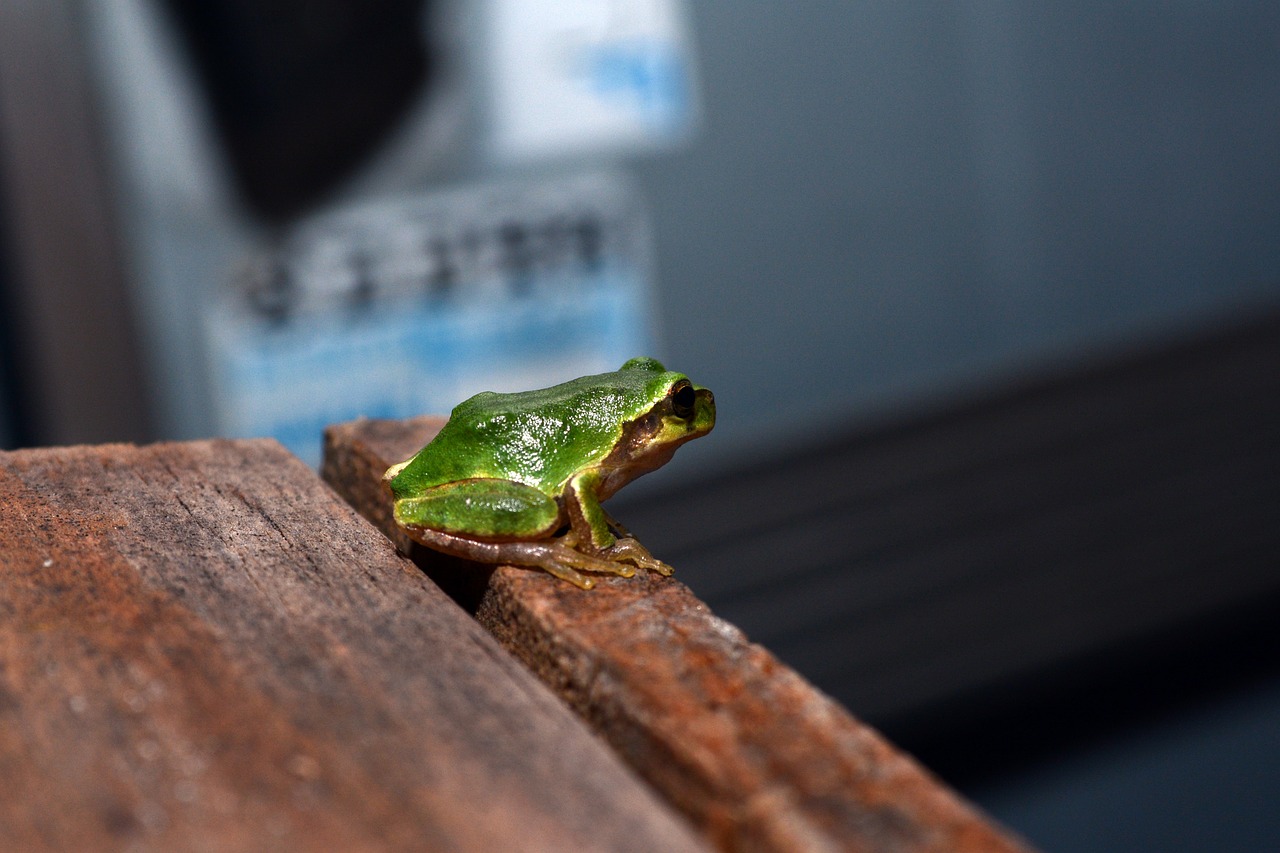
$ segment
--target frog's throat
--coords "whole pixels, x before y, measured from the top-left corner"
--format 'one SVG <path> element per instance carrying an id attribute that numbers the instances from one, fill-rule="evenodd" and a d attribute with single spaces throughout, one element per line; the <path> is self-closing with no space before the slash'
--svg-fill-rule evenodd
<path id="1" fill-rule="evenodd" d="M 598 466 L 600 477 L 597 493 L 598 501 L 606 500 L 629 482 L 666 464 L 682 444 L 708 433 L 714 425 L 714 414 L 706 420 L 675 420 L 659 406 L 638 418 L 624 423 L 620 439 L 614 448 Z"/>
<path id="2" fill-rule="evenodd" d="M 659 445 L 636 457 L 626 457 L 615 459 L 616 453 L 612 453 L 598 466 L 601 475 L 596 495 L 600 501 L 606 500 L 628 483 L 665 465 L 673 455 L 681 442 Z"/>

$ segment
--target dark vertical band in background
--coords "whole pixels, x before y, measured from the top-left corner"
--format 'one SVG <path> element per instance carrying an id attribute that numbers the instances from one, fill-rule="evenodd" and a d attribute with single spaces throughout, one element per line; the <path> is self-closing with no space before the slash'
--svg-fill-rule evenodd
<path id="1" fill-rule="evenodd" d="M 31 443 L 31 431 L 20 366 L 20 349 L 14 322 L 15 312 L 12 295 L 15 287 L 15 274 L 10 247 L 9 224 L 4 177 L 0 173 L 0 448 L 16 448 Z M 4 122 L 4 116 L 0 114 L 0 127 Z"/>
<path id="2" fill-rule="evenodd" d="M 113 189 L 97 113 L 98 104 L 84 49 L 80 4 L 64 0 L 0 5 L 0 173 L 3 177 L 8 228 L 6 234 L 11 275 L 6 288 L 5 335 L 23 356 L 17 366 L 26 444 L 64 444 L 146 440 L 153 437 L 149 391 L 113 200 Z"/>

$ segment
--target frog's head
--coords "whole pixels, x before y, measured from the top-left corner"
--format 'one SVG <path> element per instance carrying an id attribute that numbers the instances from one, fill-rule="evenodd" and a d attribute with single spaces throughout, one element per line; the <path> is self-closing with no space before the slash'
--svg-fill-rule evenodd
<path id="1" fill-rule="evenodd" d="M 665 464 L 682 444 L 709 433 L 714 426 L 716 417 L 714 396 L 710 390 L 693 384 L 686 375 L 665 369 L 662 364 L 651 358 L 636 358 L 623 365 L 621 372 L 634 371 L 634 377 L 642 388 L 635 416 L 623 423 L 620 439 L 601 466 L 604 475 L 600 490 L 601 500 L 611 495 L 628 482 Z"/>

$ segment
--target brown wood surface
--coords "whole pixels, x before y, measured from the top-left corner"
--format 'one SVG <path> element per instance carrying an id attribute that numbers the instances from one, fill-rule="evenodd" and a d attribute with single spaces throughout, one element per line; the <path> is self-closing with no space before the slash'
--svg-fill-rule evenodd
<path id="1" fill-rule="evenodd" d="M 479 621 L 596 727 L 617 752 L 723 849 L 897 851 L 901 853 L 1027 850 L 1023 843 L 987 820 L 913 761 L 728 623 L 716 617 L 680 581 L 642 572 L 630 579 L 603 577 L 593 591 L 583 591 L 537 570 L 482 566 L 439 555 L 410 541 L 391 521 L 389 499 L 379 481 L 386 467 L 411 455 L 441 427 L 441 418 L 423 418 L 406 421 L 358 421 L 328 429 L 323 477 L 478 617 Z"/>
<path id="2" fill-rule="evenodd" d="M 311 850 L 689 850 L 702 846 L 696 835 L 552 694 L 300 462 L 271 441 L 214 441 L 139 447 L 120 445 L 0 453 L 0 849 Z"/>

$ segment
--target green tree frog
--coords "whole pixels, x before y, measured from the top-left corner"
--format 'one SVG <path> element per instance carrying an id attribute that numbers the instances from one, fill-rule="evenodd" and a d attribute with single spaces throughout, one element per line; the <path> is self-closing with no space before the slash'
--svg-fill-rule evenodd
<path id="1" fill-rule="evenodd" d="M 483 392 L 459 404 L 437 436 L 413 457 L 388 469 L 383 478 L 394 499 L 394 519 L 415 540 L 434 549 L 481 562 L 537 567 L 587 590 L 596 582 L 581 572 L 610 573 L 630 578 L 638 567 L 670 575 L 673 568 L 654 557 L 600 505 L 632 479 L 663 466 L 681 444 L 708 433 L 715 424 L 713 393 L 650 358 L 634 358 L 614 372 L 588 376 L 541 390 L 505 394 Z"/>

